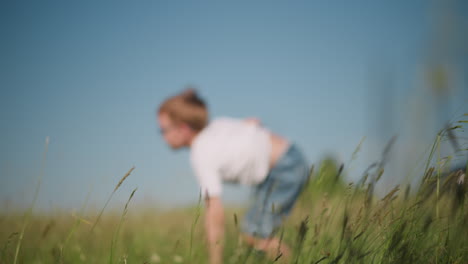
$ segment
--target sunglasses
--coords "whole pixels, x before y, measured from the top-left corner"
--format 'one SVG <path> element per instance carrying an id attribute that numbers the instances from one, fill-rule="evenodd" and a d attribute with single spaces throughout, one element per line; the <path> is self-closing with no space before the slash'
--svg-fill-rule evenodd
<path id="1" fill-rule="evenodd" d="M 171 126 L 166 127 L 162 127 L 159 129 L 159 133 L 162 135 L 163 135 L 170 131 L 175 129 L 176 128 L 178 127 L 173 125 Z"/>
<path id="2" fill-rule="evenodd" d="M 159 133 L 162 135 L 164 135 L 170 131 L 175 129 L 182 126 L 180 125 L 182 124 L 176 124 L 174 125 L 175 124 L 171 125 L 165 128 L 161 128 L 159 129 Z M 193 129 L 189 124 L 188 127 Z"/>
<path id="3" fill-rule="evenodd" d="M 176 126 L 171 126 L 164 128 L 160 128 L 159 131 L 160 134 L 163 135 L 164 135 L 170 131 L 176 128 Z"/>

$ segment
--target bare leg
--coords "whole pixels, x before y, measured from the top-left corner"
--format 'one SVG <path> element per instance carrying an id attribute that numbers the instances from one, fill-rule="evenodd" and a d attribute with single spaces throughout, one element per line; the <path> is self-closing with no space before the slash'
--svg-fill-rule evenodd
<path id="1" fill-rule="evenodd" d="M 265 251 L 268 257 L 273 260 L 279 257 L 280 262 L 286 263 L 285 261 L 289 260 L 290 254 L 291 256 L 291 251 L 287 245 L 279 239 L 275 237 L 264 239 L 245 234 L 243 236 L 247 244 L 258 250 Z"/>

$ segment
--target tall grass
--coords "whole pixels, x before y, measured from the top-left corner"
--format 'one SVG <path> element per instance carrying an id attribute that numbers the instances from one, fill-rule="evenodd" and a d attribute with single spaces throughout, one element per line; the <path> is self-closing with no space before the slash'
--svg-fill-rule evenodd
<path id="1" fill-rule="evenodd" d="M 79 213 L 76 217 L 76 219 L 72 227 L 69 231 L 64 242 L 60 249 L 60 260 L 63 261 L 63 257 L 65 249 L 66 249 L 67 245 L 75 232 L 77 231 L 81 223 L 84 222 L 90 224 L 89 222 L 82 218 L 83 215 L 89 199 L 91 192 L 92 191 L 89 191 L 83 204 L 82 208 L 81 208 Z"/>
<path id="2" fill-rule="evenodd" d="M 377 161 L 369 166 L 358 183 L 346 183 L 343 176 L 348 172 L 347 167 L 328 160 L 316 165 L 317 170 L 310 172 L 314 175 L 306 187 L 297 206 L 280 230 L 281 241 L 289 245 L 294 250 L 290 262 L 299 264 L 368 263 L 468 263 L 468 219 L 467 178 L 462 185 L 458 183 L 463 171 L 446 172 L 447 163 L 441 162 L 449 159 L 440 155 L 439 149 L 448 136 L 447 130 L 441 130 L 437 135 L 421 167 L 421 181 L 414 187 L 396 184 L 388 193 L 380 197 L 374 194 L 374 187 L 385 174 L 385 166 L 393 140 L 388 144 Z M 133 170 L 133 167 L 122 178 L 113 190 L 92 226 L 91 230 L 101 221 L 99 232 L 89 233 L 89 226 L 82 226 L 84 210 L 75 218 L 68 218 L 62 215 L 52 215 L 43 217 L 36 215 L 0 217 L 0 242 L 3 246 L 0 263 L 141 263 L 205 263 L 208 259 L 202 226 L 197 225 L 202 212 L 200 197 L 195 207 L 184 210 L 174 210 L 159 214 L 151 208 L 128 214 L 129 206 L 136 189 L 132 192 L 121 213 L 104 212 L 109 200 Z M 227 208 L 226 214 L 233 215 L 234 220 L 226 223 L 225 263 L 279 263 L 284 260 L 280 253 L 273 259 L 268 259 L 260 253 L 240 243 L 238 225 L 244 214 L 243 210 Z M 62 244 L 62 256 L 58 261 L 53 252 Z M 13 233 L 18 219 L 23 219 L 23 225 L 19 231 Z M 18 239 L 26 234 L 24 224 L 31 222 L 27 239 Z M 8 247 L 18 237 L 17 250 Z M 362 141 L 358 146 L 356 154 L 361 147 Z M 49 227 L 52 220 L 55 228 Z"/>
<path id="3" fill-rule="evenodd" d="M 198 202 L 195 211 L 195 216 L 191 226 L 190 233 L 190 242 L 189 253 L 188 258 L 191 259 L 192 255 L 193 243 L 195 228 L 197 224 L 201 214 L 201 211 L 202 195 L 200 191 Z"/>
<path id="4" fill-rule="evenodd" d="M 105 209 L 115 193 L 119 188 L 125 180 L 131 173 L 135 168 L 136 167 L 132 167 L 120 180 L 115 187 L 111 193 L 106 201 L 106 202 L 97 217 L 97 218 L 91 228 L 91 232 L 92 232 L 99 221 Z"/>
<path id="5" fill-rule="evenodd" d="M 13 264 L 17 263 L 20 250 L 21 246 L 24 236 L 27 225 L 28 226 L 35 204 L 37 200 L 45 169 L 47 155 L 49 142 L 49 137 L 46 137 L 45 143 L 45 147 L 41 164 L 38 181 L 35 190 L 34 197 L 32 203 L 27 211 L 24 215 L 23 220 L 23 225 L 19 234 L 19 237 L 16 248 L 15 255 L 13 262 Z"/>
<path id="6" fill-rule="evenodd" d="M 112 264 L 114 260 L 115 249 L 117 245 L 118 237 L 119 239 L 119 234 L 121 230 L 123 223 L 123 222 L 128 211 L 128 206 L 135 193 L 137 189 L 138 188 L 135 188 L 130 195 L 129 198 L 124 207 L 124 209 L 121 216 L 119 220 L 119 223 L 112 240 L 111 243 L 110 255 L 109 260 L 109 264 Z"/>

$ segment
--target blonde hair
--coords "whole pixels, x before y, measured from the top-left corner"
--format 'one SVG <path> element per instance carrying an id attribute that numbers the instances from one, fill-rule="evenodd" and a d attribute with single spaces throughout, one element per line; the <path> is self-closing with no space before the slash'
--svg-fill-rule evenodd
<path id="1" fill-rule="evenodd" d="M 164 113 L 168 115 L 171 119 L 173 121 L 177 123 L 185 123 L 197 132 L 202 130 L 206 126 L 208 122 L 208 112 L 207 107 L 203 99 L 199 97 L 195 89 L 191 88 L 188 88 L 180 93 L 165 100 L 160 106 L 158 110 L 158 114 Z"/>

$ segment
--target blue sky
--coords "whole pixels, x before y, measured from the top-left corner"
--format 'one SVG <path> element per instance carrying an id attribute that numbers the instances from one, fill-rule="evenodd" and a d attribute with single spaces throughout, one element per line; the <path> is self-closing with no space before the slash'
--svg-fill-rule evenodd
<path id="1" fill-rule="evenodd" d="M 430 59 L 434 30 L 435 4 L 422 1 L 254 1 L 217 2 L 213 1 L 67 1 L 3 2 L 0 14 L 0 31 L 2 38 L 0 45 L 1 132 L 0 143 L 0 199 L 18 205 L 30 203 L 39 172 L 46 137 L 50 137 L 46 168 L 38 203 L 43 209 L 79 207 L 91 189 L 91 203 L 99 208 L 124 173 L 132 166 L 137 167 L 114 199 L 116 205 L 126 200 L 132 189 L 138 187 L 135 201 L 152 205 L 179 205 L 196 201 L 198 189 L 189 166 L 187 151 L 174 152 L 167 148 L 157 132 L 154 113 L 159 103 L 167 97 L 180 91 L 188 84 L 195 85 L 208 103 L 212 116 L 257 117 L 268 127 L 298 143 L 313 164 L 325 155 L 332 155 L 346 163 L 363 136 L 367 137 L 359 158 L 348 173 L 350 180 L 357 179 L 362 171 L 381 149 L 384 141 L 394 133 L 408 130 L 409 114 L 425 107 L 432 109 L 422 76 L 424 66 Z M 451 118 L 466 112 L 467 50 L 449 58 L 455 73 L 452 93 L 444 107 L 447 117 Z M 377 79 L 390 73 L 394 98 L 391 102 L 393 126 L 383 132 L 375 129 L 378 115 L 383 88 L 372 87 Z M 226 201 L 237 202 L 245 200 L 246 188 L 227 188 Z M 456 12 L 465 30 L 467 23 L 467 4 L 457 4 Z M 438 123 L 426 131 L 424 138 L 431 139 Z M 458 38 L 455 43 L 467 43 Z"/>

